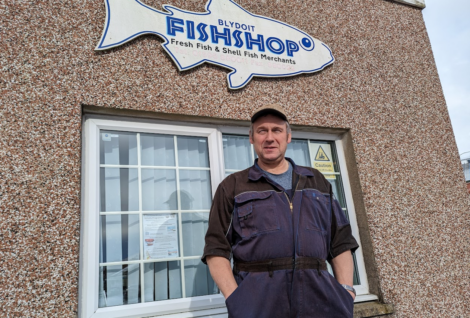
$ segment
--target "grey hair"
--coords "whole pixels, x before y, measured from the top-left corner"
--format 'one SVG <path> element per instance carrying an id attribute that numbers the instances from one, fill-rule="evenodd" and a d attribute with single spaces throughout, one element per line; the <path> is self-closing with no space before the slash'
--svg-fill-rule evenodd
<path id="1" fill-rule="evenodd" d="M 289 121 L 284 121 L 285 125 L 286 123 L 286 128 L 287 134 L 291 134 L 291 128 L 288 122 Z M 252 138 L 254 133 L 253 128 L 253 123 L 250 124 L 249 134 Z"/>

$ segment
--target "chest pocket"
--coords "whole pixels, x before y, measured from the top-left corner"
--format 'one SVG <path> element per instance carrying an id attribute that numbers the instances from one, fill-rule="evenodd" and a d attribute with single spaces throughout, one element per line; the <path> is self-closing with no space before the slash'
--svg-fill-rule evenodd
<path id="1" fill-rule="evenodd" d="M 235 198 L 236 208 L 235 214 L 237 218 L 239 229 L 235 229 L 238 231 L 242 238 L 250 237 L 262 233 L 280 230 L 279 217 L 278 219 L 275 203 L 273 199 L 273 191 L 269 191 L 267 192 L 250 192 L 241 194 Z"/>
<path id="2" fill-rule="evenodd" d="M 303 192 L 303 222 L 307 230 L 322 231 L 327 230 L 330 226 L 331 211 L 330 202 L 330 197 L 328 194 L 324 194 L 314 189 L 304 189 Z"/>

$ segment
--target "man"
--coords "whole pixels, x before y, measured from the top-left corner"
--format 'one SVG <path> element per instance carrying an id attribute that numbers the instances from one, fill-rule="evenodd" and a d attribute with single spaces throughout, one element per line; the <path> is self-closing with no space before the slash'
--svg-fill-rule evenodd
<path id="1" fill-rule="evenodd" d="M 332 186 L 317 169 L 298 166 L 284 155 L 291 140 L 291 132 L 284 110 L 277 104 L 265 106 L 255 112 L 251 119 L 250 140 L 258 156 L 253 167 L 228 176 L 219 186 L 212 205 L 202 261 L 208 264 L 212 277 L 225 297 L 229 316 L 234 318 L 313 317 L 353 317 L 353 302 L 355 295 L 353 287 L 353 260 L 351 254 L 358 246 L 351 233 L 349 223 L 337 201 L 332 198 Z M 336 279 L 328 273 L 325 259 L 331 263 Z M 234 268 L 232 272 L 229 259 L 233 255 Z"/>

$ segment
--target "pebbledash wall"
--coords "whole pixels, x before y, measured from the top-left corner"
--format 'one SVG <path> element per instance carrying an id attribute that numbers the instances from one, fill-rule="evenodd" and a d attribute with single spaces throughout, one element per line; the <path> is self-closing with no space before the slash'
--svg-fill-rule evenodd
<path id="1" fill-rule="evenodd" d="M 2 317 L 77 317 L 82 300 L 79 296 L 79 265 L 84 226 L 81 222 L 84 171 L 82 151 L 84 115 L 100 114 L 120 120 L 159 120 L 237 126 L 247 126 L 252 111 L 263 104 L 277 102 L 287 109 L 295 130 L 317 133 L 333 133 L 342 135 L 359 231 L 371 293 L 379 298 L 373 304 L 389 304 L 378 308 L 369 303 L 356 304 L 358 315 L 371 316 L 393 311 L 388 317 L 466 317 L 470 315 L 469 203 L 453 132 L 421 11 L 423 1 L 340 0 L 236 1 L 250 12 L 279 20 L 299 28 L 329 45 L 337 61 L 320 73 L 281 79 L 254 79 L 243 89 L 234 91 L 227 88 L 226 69 L 206 64 L 185 72 L 179 72 L 161 46 L 161 39 L 145 35 L 113 50 L 94 52 L 101 35 L 106 13 L 103 0 L 71 1 L 0 1 L 1 22 L 0 191 L 1 230 L 0 279 L 0 309 Z M 145 0 L 146 5 L 159 9 L 163 3 L 198 12 L 203 11 L 207 1 Z"/>

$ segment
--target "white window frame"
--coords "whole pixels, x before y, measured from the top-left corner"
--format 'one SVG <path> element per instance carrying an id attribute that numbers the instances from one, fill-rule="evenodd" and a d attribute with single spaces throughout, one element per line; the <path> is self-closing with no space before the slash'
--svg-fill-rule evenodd
<path id="1" fill-rule="evenodd" d="M 214 195 L 218 185 L 223 179 L 225 175 L 223 155 L 222 133 L 248 135 L 248 127 L 236 127 L 204 124 L 132 119 L 107 117 L 103 116 L 87 116 L 83 120 L 82 157 L 82 189 L 80 267 L 79 278 L 79 318 L 157 317 L 177 318 L 188 317 L 226 317 L 225 298 L 220 294 L 158 301 L 102 308 L 98 308 L 99 292 L 99 186 L 100 167 L 99 154 L 100 130 L 109 130 L 133 132 L 206 137 L 208 141 L 212 196 Z M 360 245 L 359 233 L 343 148 L 344 141 L 341 134 L 323 134 L 293 131 L 292 138 L 324 140 L 335 142 L 352 231 L 356 239 Z M 376 295 L 369 294 L 369 290 L 362 251 L 360 246 L 356 253 L 356 257 L 361 285 L 355 285 L 358 295 L 355 302 L 367 301 L 379 299 Z"/>
<path id="2" fill-rule="evenodd" d="M 102 308 L 98 308 L 99 260 L 99 174 L 99 146 L 100 130 L 128 131 L 143 133 L 165 134 L 206 137 L 208 141 L 212 195 L 214 195 L 217 186 L 222 179 L 220 165 L 219 136 L 215 128 L 175 123 L 170 125 L 160 122 L 141 122 L 121 120 L 114 120 L 95 118 L 84 118 L 83 159 L 82 172 L 83 170 L 81 237 L 80 272 L 80 283 L 79 300 L 80 318 L 148 317 L 154 315 L 163 315 L 204 310 L 209 314 L 218 314 L 226 312 L 224 297 L 220 294 L 160 301 Z M 192 317 L 186 313 L 185 317 Z"/>

